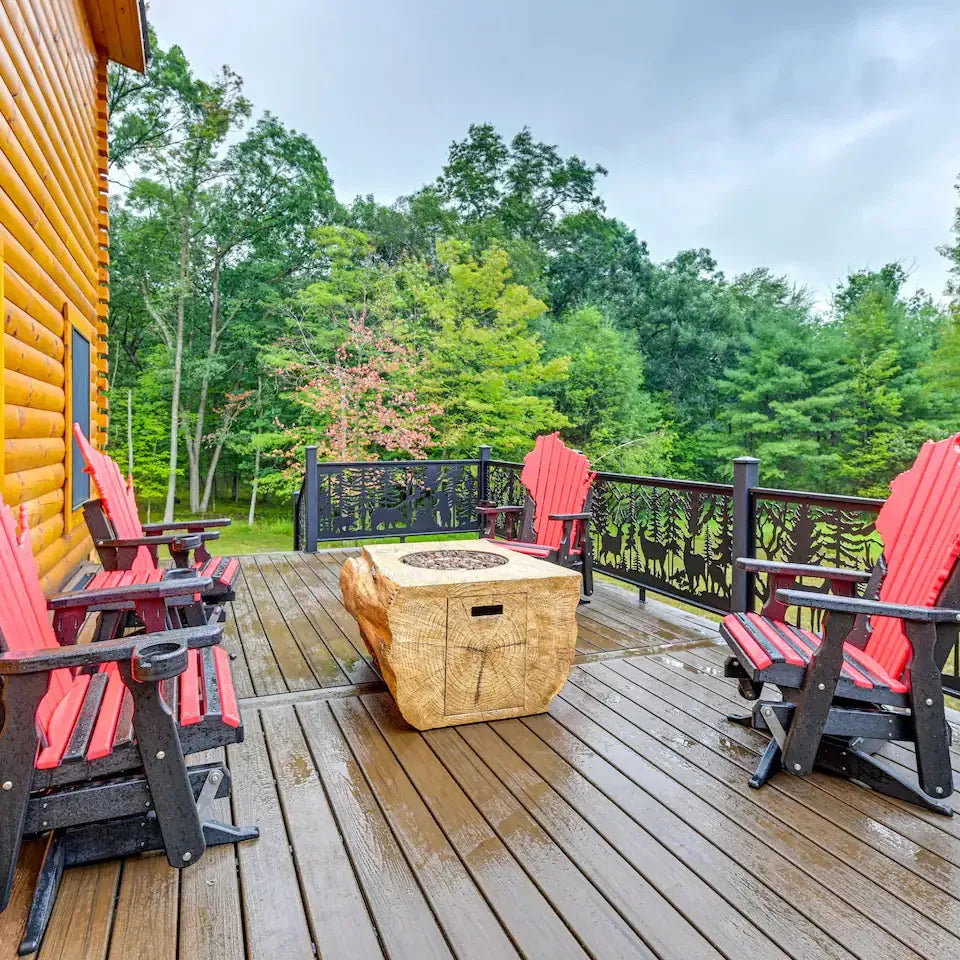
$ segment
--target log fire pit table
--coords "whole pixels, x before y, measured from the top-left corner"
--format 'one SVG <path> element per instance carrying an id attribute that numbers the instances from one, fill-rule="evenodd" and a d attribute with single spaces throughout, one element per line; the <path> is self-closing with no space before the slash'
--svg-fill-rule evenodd
<path id="1" fill-rule="evenodd" d="M 581 582 L 579 573 L 481 541 L 428 542 L 368 546 L 344 564 L 339 578 L 345 605 L 358 622 L 365 643 L 376 660 L 402 715 L 413 727 L 423 729 L 528 715 L 545 711 L 566 680 L 573 661 L 577 633 L 576 614 Z"/>

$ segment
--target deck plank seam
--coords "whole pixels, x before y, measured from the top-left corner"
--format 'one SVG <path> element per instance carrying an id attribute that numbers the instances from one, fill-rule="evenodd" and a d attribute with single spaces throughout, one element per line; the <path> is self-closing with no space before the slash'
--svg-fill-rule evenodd
<path id="1" fill-rule="evenodd" d="M 806 800 L 797 796 L 794 792 L 783 789 L 779 783 L 773 780 L 768 786 L 773 787 L 781 795 L 809 810 L 812 815 L 820 817 L 830 823 L 836 828 L 852 838 L 854 842 L 868 847 L 886 860 L 892 861 L 902 868 L 919 877 L 921 881 L 934 887 L 938 887 L 930 878 L 918 872 L 912 863 L 905 863 L 891 854 L 878 848 L 858 834 L 837 823 L 832 814 L 838 803 L 843 810 L 849 811 L 849 816 L 856 817 L 868 816 L 877 828 L 888 831 L 897 835 L 903 843 L 914 845 L 928 851 L 931 856 L 942 862 L 944 868 L 951 872 L 955 872 L 956 868 L 937 853 L 929 849 L 889 827 L 870 815 L 866 814 L 849 804 L 846 796 L 840 796 L 824 789 L 824 785 L 820 780 L 808 779 L 805 784 L 822 794 L 823 803 L 816 803 L 814 799 Z M 665 706 L 678 710 L 690 718 L 693 722 L 707 730 L 715 730 L 706 721 L 684 709 L 685 700 L 678 703 L 676 698 L 672 697 L 668 699 L 657 692 L 625 677 L 629 682 L 634 683 L 652 697 L 662 702 Z M 587 672 L 614 692 L 623 695 L 622 691 L 617 690 L 604 682 L 603 677 L 598 677 L 591 671 Z M 710 744 L 704 743 L 702 739 L 698 738 L 698 742 L 716 755 L 721 756 Z M 662 681 L 664 685 L 684 696 L 685 692 Z M 946 892 L 951 898 L 960 902 L 960 894 Z M 876 833 L 876 829 L 865 831 L 865 835 L 874 838 Z M 636 665 L 628 664 L 632 672 L 642 673 Z M 685 731 L 677 727 L 678 732 L 686 735 Z M 886 798 L 880 797 L 880 803 L 885 802 Z M 849 795 L 850 789 L 843 792 Z M 954 932 L 947 927 L 947 932 Z M 936 917 L 930 917 L 938 922 Z M 786 781 L 795 786 L 791 781 Z M 756 753 L 761 752 L 757 748 Z"/>
<path id="2" fill-rule="evenodd" d="M 667 902 L 722 955 L 735 960 L 717 941 L 703 920 L 697 920 L 671 898 L 669 888 L 662 885 L 632 860 L 592 819 L 588 817 L 532 765 L 530 761 L 502 736 L 497 728 L 504 724 L 515 722 L 523 725 L 525 729 L 530 729 L 524 722 L 525 718 L 517 718 L 513 721 L 507 720 L 488 724 L 506 748 L 510 750 L 542 780 L 565 803 L 638 873 Z M 756 931 L 757 936 L 779 949 L 772 939 L 747 916 L 702 877 L 683 860 L 661 842 L 655 834 L 638 821 L 613 798 L 608 795 L 587 778 L 583 778 L 648 837 L 662 849 L 667 857 L 679 864 L 682 870 L 687 870 L 716 893 L 747 923 Z M 562 762 L 581 776 L 573 767 L 534 731 L 530 730 L 531 734 Z"/>
<path id="3" fill-rule="evenodd" d="M 279 616 L 285 625 L 295 645 L 300 651 L 309 670 L 317 684 L 322 687 L 327 686 L 336 686 L 336 684 L 325 684 L 315 669 L 311 655 L 303 646 L 289 619 L 288 613 L 278 599 L 273 587 L 264 573 L 260 557 L 254 557 L 255 564 L 266 589 L 278 611 Z M 316 636 L 336 670 L 343 679 L 344 683 L 348 683 L 349 679 L 327 646 L 322 636 L 310 620 L 293 591 L 288 590 L 302 617 Z"/>
<path id="4" fill-rule="evenodd" d="M 254 617 L 260 628 L 260 633 L 270 651 L 271 658 L 283 685 L 290 691 L 289 685 L 281 667 L 275 651 L 261 620 L 260 614 L 247 581 L 243 561 L 241 557 L 238 580 L 242 583 L 242 588 L 245 592 L 244 602 L 252 608 Z M 239 618 L 235 618 L 237 623 L 237 630 L 243 644 L 243 639 Z M 251 671 L 251 680 L 256 691 L 256 685 Z"/>
<path id="5" fill-rule="evenodd" d="M 751 795 L 755 792 L 750 790 L 749 794 L 740 792 L 739 796 L 752 806 L 756 808 L 774 819 L 779 823 L 803 837 L 812 843 L 843 867 L 851 870 L 857 874 L 862 880 L 872 887 L 876 887 L 877 893 L 877 901 L 882 902 L 884 895 L 889 894 L 899 901 L 909 913 L 921 919 L 925 923 L 922 925 L 932 924 L 938 927 L 946 933 L 956 939 L 956 934 L 950 929 L 945 927 L 934 918 L 923 912 L 917 909 L 915 904 L 904 899 L 902 894 L 894 889 L 890 889 L 886 886 L 878 882 L 875 876 L 864 873 L 860 865 L 858 860 L 852 863 L 842 858 L 835 852 L 824 845 L 824 843 L 812 836 L 800 833 L 790 822 L 760 803 L 761 798 L 756 798 Z M 664 747 L 669 751 L 680 757 L 687 762 L 693 764 L 688 758 L 685 758 L 666 741 L 646 730 L 638 728 Z M 590 691 L 584 688 L 572 678 L 571 678 L 575 686 L 587 696 L 609 709 L 609 705 L 600 700 Z M 702 767 L 698 767 L 701 773 L 705 774 L 720 785 L 728 790 L 733 788 L 727 787 L 714 771 L 706 770 Z M 674 725 L 667 719 L 656 713 L 654 716 L 658 718 L 661 722 L 673 728 L 679 734 L 684 737 L 688 737 L 687 733 Z M 878 924 L 886 929 L 897 939 L 904 943 L 904 945 L 911 949 L 915 949 L 902 939 L 901 934 L 894 928 L 886 926 L 882 924 Z M 622 692 L 610 687 L 601 680 L 588 674 L 590 676 L 599 683 L 605 686 L 622 699 L 627 699 Z M 813 876 L 800 860 L 794 861 L 790 858 L 797 866 L 810 876 Z M 724 759 L 722 756 L 705 744 L 699 744 L 711 753 Z M 572 707 L 579 712 L 583 713 L 561 693 L 561 698 Z M 633 749 L 631 745 L 611 731 L 610 732 L 619 740 L 625 744 L 628 748 Z M 636 722 L 626 717 L 622 717 L 627 723 L 635 727 L 637 726 Z M 786 794 L 772 783 L 767 786 L 775 786 L 779 794 L 788 796 L 789 799 L 794 799 Z M 714 803 L 716 802 L 706 801 L 721 813 L 724 811 Z M 652 713 L 652 711 L 640 704 L 636 705 L 646 713 Z M 849 905 L 862 914 L 862 909 L 858 908 L 853 904 Z M 672 704 L 662 701 L 668 709 L 673 707 Z M 765 844 L 777 853 L 776 849 L 769 844 Z M 877 855 L 882 857 L 884 855 L 878 853 Z M 817 815 L 822 817 L 822 814 L 817 813 Z M 676 781 L 677 777 L 671 777 Z M 924 882 L 929 884 L 929 880 Z M 604 664 L 599 666 L 603 668 Z M 835 829 L 843 829 L 838 827 Z"/>
<path id="6" fill-rule="evenodd" d="M 691 696 L 677 684 L 686 681 L 713 695 L 725 698 L 732 708 L 743 707 L 743 702 L 735 696 L 733 687 L 727 681 L 723 681 L 712 671 L 693 671 L 685 669 L 682 676 L 673 676 L 674 670 L 665 658 L 655 657 L 646 665 L 652 673 L 633 664 L 626 664 L 644 677 L 649 677 L 677 690 L 686 696 Z M 931 815 L 881 794 L 871 793 L 872 797 L 891 810 L 905 811 L 941 830 L 945 830 L 950 821 L 940 816 Z M 813 778 L 809 782 L 845 802 L 847 798 L 857 795 L 843 790 L 841 783 L 825 778 Z M 914 775 L 916 771 L 907 764 L 886 753 L 882 756 L 892 764 Z M 688 662 L 681 658 L 687 651 L 675 651 L 675 659 L 683 666 Z M 656 665 L 662 665 L 669 679 L 662 679 L 656 672 Z M 722 716 L 723 712 L 704 703 L 703 707 Z M 960 764 L 955 764 L 955 773 L 960 774 Z M 690 656 L 698 656 L 697 651 L 691 649 Z M 731 733 L 740 733 L 731 729 Z M 688 709 L 687 714 L 693 716 Z"/>
<path id="7" fill-rule="evenodd" d="M 363 777 L 371 797 L 379 810 L 381 815 L 423 898 L 452 956 L 457 956 L 450 934 L 437 912 L 436 905 L 424 886 L 393 821 L 386 810 L 370 780 L 369 775 L 344 729 L 340 719 L 331 704 L 325 704 L 324 708 L 328 709 L 339 733 Z"/>
<path id="8" fill-rule="evenodd" d="M 759 835 L 751 833 L 754 840 L 776 859 L 782 859 L 792 868 L 803 874 L 814 887 L 825 889 L 846 907 L 861 917 L 871 926 L 881 931 L 903 948 L 904 954 L 917 957 L 922 955 L 902 939 L 897 933 L 868 915 L 860 908 L 803 866 L 803 860 L 775 846 Z M 681 789 L 690 789 L 666 767 L 640 753 L 616 732 L 588 715 L 575 703 L 561 695 L 560 700 L 581 719 L 592 723 L 631 752 L 636 753 L 656 770 L 658 774 L 671 780 Z M 703 803 L 713 808 L 720 818 L 737 825 L 734 815 L 726 811 L 698 791 L 692 790 L 693 794 Z M 554 717 L 562 727 L 592 750 L 596 749 L 561 717 Z M 834 942 L 840 943 L 835 936 L 823 927 L 813 915 L 807 918 Z M 648 734 L 653 740 L 657 751 L 664 750 L 671 752 L 665 743 L 652 735 Z M 754 873 L 755 877 L 777 896 L 784 897 L 763 878 Z M 620 764 L 614 763 L 615 768 L 633 782 L 637 781 Z M 701 833 L 707 841 L 716 846 L 712 839 Z M 597 699 L 586 691 L 582 691 L 587 697 Z M 868 955 L 862 960 L 873 960 Z M 598 699 L 599 705 L 608 706 Z M 701 771 L 714 779 L 707 771 Z M 849 949 L 840 944 L 842 949 Z M 620 717 L 630 723 L 629 719 Z M 843 863 L 836 858 L 842 867 Z"/>

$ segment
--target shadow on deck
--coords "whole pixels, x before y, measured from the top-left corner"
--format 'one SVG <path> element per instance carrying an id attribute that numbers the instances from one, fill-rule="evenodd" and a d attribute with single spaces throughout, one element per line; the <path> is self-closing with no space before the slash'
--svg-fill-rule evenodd
<path id="1" fill-rule="evenodd" d="M 261 839 L 237 848 L 214 848 L 195 867 L 178 875 L 157 855 L 68 870 L 41 957 L 170 960 L 368 958 L 632 957 L 707 958 L 906 958 L 960 956 L 960 824 L 819 774 L 803 780 L 781 775 L 760 792 L 746 786 L 765 738 L 724 720 L 739 705 L 735 687 L 720 675 L 725 652 L 711 622 L 605 583 L 579 614 L 578 665 L 548 715 L 418 733 L 404 725 L 372 667 L 337 588 L 338 568 L 350 551 L 246 557 L 226 632 L 246 722 L 247 743 L 226 751 L 235 791 L 229 816 L 261 827 Z M 0 959 L 13 955 L 26 906 L 21 898 L 0 917 Z M 913 753 L 894 743 L 885 749 L 891 762 L 910 767 Z M 24 850 L 22 879 L 37 867 L 40 849 Z M 31 884 L 18 881 L 18 893 L 25 898 Z"/>

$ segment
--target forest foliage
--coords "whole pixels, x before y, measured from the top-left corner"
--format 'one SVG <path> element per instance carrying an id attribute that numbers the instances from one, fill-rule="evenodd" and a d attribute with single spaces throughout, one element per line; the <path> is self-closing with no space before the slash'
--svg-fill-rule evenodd
<path id="1" fill-rule="evenodd" d="M 952 282 L 943 298 L 905 292 L 908 276 L 899 263 L 854 272 L 837 284 L 829 308 L 817 308 L 808 292 L 764 267 L 729 278 L 706 249 L 685 249 L 666 261 L 655 260 L 633 228 L 607 215 L 601 191 L 605 169 L 536 139 L 527 127 L 509 139 L 489 124 L 477 123 L 453 144 L 436 180 L 391 203 L 337 197 L 320 146 L 267 112 L 254 119 L 239 77 L 227 68 L 214 78 L 198 78 L 179 48 L 156 46 L 146 78 L 114 66 L 110 78 L 112 164 L 110 382 L 113 451 L 126 464 L 126 399 L 132 394 L 133 459 L 139 492 L 170 510 L 182 490 L 193 513 L 208 509 L 218 481 L 222 490 L 236 483 L 282 497 L 298 486 L 304 445 L 315 442 L 325 459 L 472 457 L 486 443 L 502 458 L 522 458 L 538 433 L 556 429 L 606 471 L 726 480 L 733 456 L 758 455 L 764 484 L 879 496 L 924 439 L 960 429 L 960 215 L 942 254 L 950 260 Z"/>

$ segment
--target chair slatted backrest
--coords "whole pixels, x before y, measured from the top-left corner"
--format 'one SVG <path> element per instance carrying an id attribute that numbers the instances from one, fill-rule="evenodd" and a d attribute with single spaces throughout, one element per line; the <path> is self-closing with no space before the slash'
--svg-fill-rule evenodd
<path id="1" fill-rule="evenodd" d="M 559 546 L 563 532 L 563 522 L 548 519 L 550 515 L 582 512 L 591 486 L 597 474 L 591 471 L 589 462 L 584 455 L 567 447 L 559 437 L 559 431 L 537 438 L 534 449 L 525 457 L 521 481 L 535 504 L 533 524 L 537 544 L 555 548 Z M 579 524 L 574 526 L 574 541 L 578 533 Z"/>
<path id="2" fill-rule="evenodd" d="M 26 511 L 22 506 L 19 513 L 21 530 L 18 536 L 13 513 L 5 504 L 0 503 L 0 635 L 0 644 L 8 652 L 26 651 L 36 649 L 54 649 L 59 646 L 51 622 L 31 546 Z M 73 673 L 71 669 L 59 669 L 51 672 L 48 692 L 41 703 L 37 715 L 38 724 L 45 730 L 53 710 L 72 685 Z"/>
<path id="3" fill-rule="evenodd" d="M 144 536 L 134 492 L 132 477 L 125 481 L 119 467 L 111 457 L 93 448 L 86 438 L 78 424 L 74 424 L 74 435 L 86 464 L 85 471 L 91 476 L 110 525 L 118 539 L 139 538 Z M 155 565 L 146 547 L 139 547 L 131 570 L 155 570 Z"/>
<path id="4" fill-rule="evenodd" d="M 882 538 L 887 571 L 879 595 L 881 602 L 929 606 L 936 605 L 960 555 L 960 433 L 937 442 L 929 441 L 923 445 L 913 466 L 890 482 L 891 493 L 877 517 L 876 527 Z M 879 662 L 892 677 L 900 677 L 909 661 L 911 647 L 900 621 L 889 618 L 874 618 L 866 652 Z"/>

